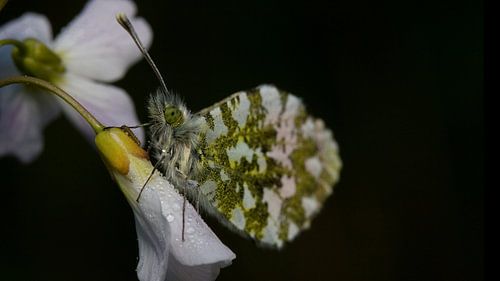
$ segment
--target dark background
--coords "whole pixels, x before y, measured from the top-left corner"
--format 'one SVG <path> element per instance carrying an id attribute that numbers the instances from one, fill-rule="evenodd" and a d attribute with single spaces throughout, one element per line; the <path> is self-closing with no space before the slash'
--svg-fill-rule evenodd
<path id="1" fill-rule="evenodd" d="M 281 252 L 261 249 L 209 220 L 216 233 L 238 255 L 233 265 L 221 271 L 219 280 L 483 280 L 483 191 L 484 187 L 483 66 L 483 1 L 395 1 L 361 1 L 247 1 L 139 1 L 139 12 L 154 28 L 154 40 L 151 52 L 171 88 L 179 92 L 194 111 L 210 105 L 236 91 L 271 82 L 303 98 L 311 112 L 324 119 L 335 132 L 344 164 L 340 183 L 311 228 Z M 132 212 L 118 188 L 111 180 L 96 152 L 63 117 L 45 129 L 46 147 L 40 158 L 31 165 L 22 165 L 12 158 L 0 159 L 1 183 L 0 280 L 136 280 L 137 244 Z M 1 24 L 30 9 L 47 15 L 54 25 L 54 35 L 80 11 L 86 1 L 18 1 L 12 0 L 0 14 Z M 144 61 L 133 67 L 118 84 L 132 95 L 142 120 L 146 120 L 144 106 L 147 96 L 159 84 Z"/>

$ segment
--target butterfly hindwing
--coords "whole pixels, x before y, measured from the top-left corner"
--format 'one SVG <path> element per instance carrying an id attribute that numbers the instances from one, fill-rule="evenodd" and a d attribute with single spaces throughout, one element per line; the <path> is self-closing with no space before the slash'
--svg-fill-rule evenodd
<path id="1" fill-rule="evenodd" d="M 199 113 L 203 120 L 198 149 L 200 157 L 199 163 L 201 172 L 198 179 L 198 185 L 208 205 L 208 211 L 219 216 L 229 224 L 263 244 L 278 247 L 291 240 L 302 230 L 308 227 L 313 216 L 319 211 L 325 200 L 332 192 L 333 185 L 338 181 L 341 165 L 337 145 L 330 130 L 324 127 L 323 122 L 308 115 L 301 100 L 294 96 L 269 85 L 264 85 L 249 91 L 236 93 L 223 101 Z"/>

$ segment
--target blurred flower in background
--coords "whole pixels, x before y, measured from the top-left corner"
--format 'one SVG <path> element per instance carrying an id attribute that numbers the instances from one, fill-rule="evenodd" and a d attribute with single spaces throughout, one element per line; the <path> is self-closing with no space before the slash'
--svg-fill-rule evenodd
<path id="1" fill-rule="evenodd" d="M 131 100 L 123 90 L 100 82 L 112 82 L 122 77 L 129 66 L 140 58 L 140 53 L 134 43 L 115 21 L 115 14 L 123 13 L 130 17 L 142 41 L 149 47 L 152 38 L 151 29 L 143 19 L 133 17 L 136 9 L 133 2 L 118 0 L 95 0 L 89 2 L 81 14 L 72 22 L 53 40 L 50 25 L 46 17 L 38 14 L 28 13 L 19 18 L 4 25 L 0 30 L 0 78 L 23 74 L 42 79 L 58 86 L 76 99 L 98 120 L 93 130 L 81 116 L 81 109 L 71 107 L 63 101 L 30 86 L 14 85 L 0 89 L 0 155 L 13 154 L 25 163 L 31 161 L 41 152 L 43 145 L 42 129 L 62 111 L 88 138 L 94 140 L 110 174 L 120 187 L 134 213 L 139 247 L 139 262 L 137 266 L 137 277 L 142 281 L 186 280 L 201 281 L 216 279 L 221 269 L 231 264 L 236 255 L 220 241 L 195 210 L 159 172 L 153 174 L 139 202 L 137 197 L 153 168 L 146 151 L 141 148 L 130 132 L 125 132 L 120 128 L 103 128 L 107 126 L 135 125 L 139 123 Z M 142 142 L 145 136 L 142 130 L 134 131 Z"/>
<path id="2" fill-rule="evenodd" d="M 28 13 L 1 26 L 0 33 L 0 79 L 21 74 L 37 77 L 53 83 L 72 95 L 104 124 L 108 126 L 135 125 L 139 124 L 132 101 L 123 89 L 104 83 L 115 81 L 123 77 L 130 66 L 141 58 L 141 54 L 128 35 L 115 21 L 115 15 L 121 11 L 130 17 L 146 47 L 150 46 L 152 39 L 152 31 L 145 19 L 134 17 L 137 8 L 131 0 L 93 0 L 88 2 L 81 13 L 53 39 L 50 23 L 45 16 L 34 13 Z M 13 155 L 23 162 L 27 163 L 33 161 L 43 150 L 43 137 L 42 132 L 45 126 L 57 117 L 62 110 L 69 119 L 89 140 L 93 140 L 94 134 L 88 124 L 71 108 L 57 99 L 28 86 L 16 85 L 0 89 L 0 156 Z M 144 133 L 141 127 L 133 130 L 140 140 L 144 141 Z"/>

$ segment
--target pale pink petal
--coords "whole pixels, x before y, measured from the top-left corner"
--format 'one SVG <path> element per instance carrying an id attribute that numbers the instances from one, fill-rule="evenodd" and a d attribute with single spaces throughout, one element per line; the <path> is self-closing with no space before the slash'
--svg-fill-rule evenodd
<path id="1" fill-rule="evenodd" d="M 170 228 L 167 219 L 158 211 L 161 210 L 161 203 L 159 197 L 145 195 L 147 204 L 142 204 L 139 206 L 135 200 L 138 197 L 127 198 L 134 211 L 139 250 L 139 262 L 137 266 L 137 272 L 139 280 L 144 281 L 162 281 L 166 279 L 167 270 L 169 262 L 170 236 Z"/>
<path id="2" fill-rule="evenodd" d="M 235 257 L 234 253 L 224 245 L 202 219 L 191 204 L 187 201 L 185 216 L 185 240 L 182 242 L 182 210 L 183 198 L 172 185 L 163 178 L 157 177 L 152 179 L 140 198 L 138 206 L 142 217 L 146 219 L 150 224 L 144 223 L 137 225 L 140 251 L 140 262 L 137 270 L 141 281 L 187 280 L 198 281 L 215 280 L 221 268 L 228 266 Z M 169 239 L 165 241 L 154 240 L 159 238 Z M 161 209 L 153 202 L 159 201 Z M 168 260 L 168 267 L 162 264 Z M 153 247 L 153 245 L 160 245 L 160 247 Z M 169 252 L 168 258 L 164 257 Z M 149 260 L 157 262 L 145 262 Z M 136 222 L 138 215 L 136 211 Z"/>
<path id="3" fill-rule="evenodd" d="M 43 136 L 42 132 L 46 125 L 58 115 L 60 108 L 54 98 L 48 94 L 43 92 L 27 88 L 21 85 L 11 85 L 0 89 L 0 156 L 9 155 L 15 156 L 24 163 L 28 163 L 34 160 L 41 152 L 43 148 Z"/>
<path id="4" fill-rule="evenodd" d="M 13 85 L 0 89 L 0 156 L 8 155 L 12 155 L 16 157 L 21 161 L 25 163 L 32 162 L 41 152 L 43 148 L 43 130 L 47 124 L 51 121 L 59 114 L 60 110 L 59 106 L 54 98 L 43 92 L 28 88 L 22 85 Z M 0 39 L 10 39 L 23 40 L 27 38 L 34 38 L 39 40 L 50 46 L 52 38 L 52 33 L 50 24 L 47 18 L 43 15 L 32 13 L 25 13 L 24 15 L 3 25 L 0 29 Z M 3 46 L 0 50 L 0 78 L 4 78 L 19 74 L 15 66 L 12 61 L 11 54 L 12 46 Z"/>
<path id="5" fill-rule="evenodd" d="M 188 266 L 182 264 L 173 257 L 171 257 L 169 261 L 167 276 L 165 280 L 172 281 L 183 281 L 187 280 L 192 281 L 203 281 L 214 280 L 218 277 L 221 268 L 228 266 L 232 263 L 231 262 L 225 261 L 215 263 L 193 266 Z"/>
<path id="6" fill-rule="evenodd" d="M 118 127 L 123 125 L 132 126 L 141 124 L 136 114 L 133 102 L 126 92 L 122 89 L 111 85 L 94 82 L 73 74 L 68 73 L 58 85 L 77 100 L 105 126 L 113 126 Z M 65 103 L 61 102 L 63 106 L 64 111 L 68 117 L 84 134 L 88 138 L 93 141 L 95 134 L 88 123 L 72 108 Z M 142 143 L 144 140 L 144 132 L 143 128 L 132 129 Z"/>
<path id="7" fill-rule="evenodd" d="M 231 260 L 235 258 L 234 253 L 221 242 L 199 215 L 191 204 L 186 204 L 184 234 L 185 242 L 182 241 L 182 210 L 183 198 L 171 184 L 167 183 L 164 187 L 157 188 L 162 203 L 162 210 L 165 217 L 171 218 L 170 223 L 171 232 L 170 239 L 172 256 L 168 264 L 176 265 L 175 260 L 181 265 L 191 267 L 209 264 L 213 266 L 217 267 L 217 275 L 219 268 L 231 264 Z M 215 272 L 209 268 L 205 268 L 204 275 L 206 277 Z M 178 270 L 185 274 L 185 270 Z M 197 272 L 196 276 L 200 276 L 200 272 Z"/>
<path id="8" fill-rule="evenodd" d="M 150 163 L 136 170 L 132 164 L 126 180 L 122 180 L 120 176 L 116 177 L 120 186 L 134 212 L 139 243 L 139 253 L 140 257 L 137 269 L 139 280 L 144 281 L 187 280 L 201 281 L 214 280 L 218 275 L 221 268 L 230 265 L 235 255 L 229 248 L 224 245 L 202 219 L 191 204 L 187 201 L 185 217 L 185 240 L 182 242 L 182 210 L 183 198 L 171 184 L 157 172 L 151 179 L 141 195 L 139 202 L 136 201 L 138 194 L 153 167 Z"/>
<path id="9" fill-rule="evenodd" d="M 30 37 L 37 39 L 46 44 L 50 45 L 52 38 L 52 32 L 50 23 L 47 18 L 43 15 L 29 12 L 24 14 L 20 17 L 6 23 L 0 27 L 0 38 L 3 39 L 7 38 L 12 39 L 22 40 Z"/>
<path id="10" fill-rule="evenodd" d="M 141 18 L 134 18 L 136 7 L 132 1 L 124 0 L 94 0 L 89 2 L 83 10 L 55 39 L 54 47 L 57 53 L 62 56 L 68 71 L 90 78 L 101 81 L 114 81 L 123 77 L 128 67 L 139 60 L 141 56 L 140 52 L 126 31 L 117 23 L 115 18 L 117 13 L 125 13 L 134 25 L 145 46 L 149 47 L 152 40 L 152 30 L 145 20 Z"/>

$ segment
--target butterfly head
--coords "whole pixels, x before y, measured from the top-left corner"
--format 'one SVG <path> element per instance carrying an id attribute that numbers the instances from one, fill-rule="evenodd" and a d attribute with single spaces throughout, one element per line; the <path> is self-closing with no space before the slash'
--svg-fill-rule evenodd
<path id="1" fill-rule="evenodd" d="M 164 116 L 166 124 L 170 125 L 170 126 L 175 128 L 180 126 L 184 121 L 184 115 L 182 111 L 177 107 L 173 105 L 167 105 L 164 110 Z"/>

